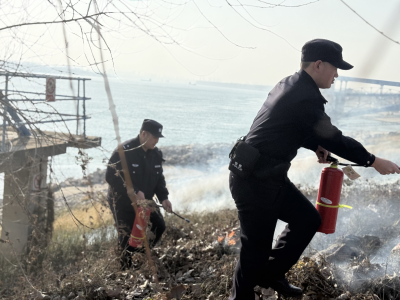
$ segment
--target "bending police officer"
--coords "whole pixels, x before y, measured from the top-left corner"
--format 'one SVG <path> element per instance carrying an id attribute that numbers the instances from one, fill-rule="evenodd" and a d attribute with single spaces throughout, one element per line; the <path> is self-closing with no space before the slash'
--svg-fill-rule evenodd
<path id="1" fill-rule="evenodd" d="M 162 134 L 163 126 L 159 123 L 153 120 L 145 119 L 140 130 L 140 134 L 135 138 L 126 141 L 122 144 L 125 154 L 134 190 L 137 200 L 153 199 L 155 193 L 166 211 L 171 212 L 173 207 L 168 199 L 168 192 L 162 166 L 163 160 L 162 153 L 156 146 L 160 138 L 164 137 Z M 109 187 L 107 199 L 114 217 L 118 230 L 119 249 L 121 252 L 121 268 L 123 269 L 131 267 L 131 253 L 137 250 L 128 244 L 133 225 L 135 218 L 135 212 L 133 208 L 124 183 L 124 176 L 117 148 L 115 149 L 109 161 L 106 173 L 106 180 L 109 184 Z M 150 214 L 151 231 L 156 235 L 150 242 L 150 247 L 154 246 L 160 239 L 165 229 L 165 222 L 158 208 Z"/>
<path id="2" fill-rule="evenodd" d="M 270 287 L 284 296 L 302 297 L 302 290 L 288 283 L 285 277 L 286 272 L 296 263 L 321 224 L 321 218 L 314 206 L 295 186 L 287 177 L 287 172 L 290 167 L 290 161 L 296 156 L 298 148 L 303 147 L 315 152 L 320 163 L 328 163 L 326 159 L 330 152 L 348 160 L 367 167 L 373 167 L 381 174 L 400 173 L 398 166 L 390 161 L 376 157 L 365 149 L 359 142 L 342 134 L 340 130 L 331 124 L 331 120 L 325 112 L 324 106 L 327 102 L 321 94 L 319 89 L 328 89 L 338 76 L 337 69 L 350 70 L 353 66 L 342 59 L 342 47 L 333 41 L 317 39 L 308 42 L 302 47 L 301 70 L 292 75 L 283 79 L 273 88 L 257 115 L 244 142 L 238 143 L 230 164 L 230 189 L 238 210 L 241 228 L 241 237 L 242 247 L 234 275 L 232 293 L 229 300 L 245 300 L 254 299 L 254 287 L 258 285 L 265 288 Z M 272 249 L 273 236 L 278 218 L 288 224 Z M 245 164 L 235 162 L 242 154 Z M 250 173 L 248 168 L 254 166 Z M 244 176 L 246 172 L 251 174 Z"/>

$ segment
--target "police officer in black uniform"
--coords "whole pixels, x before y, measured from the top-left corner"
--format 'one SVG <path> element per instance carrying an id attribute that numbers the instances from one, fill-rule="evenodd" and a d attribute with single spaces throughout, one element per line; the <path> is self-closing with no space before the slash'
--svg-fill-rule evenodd
<path id="1" fill-rule="evenodd" d="M 164 137 L 162 134 L 163 126 L 154 120 L 146 119 L 143 122 L 140 133 L 136 138 L 126 141 L 122 144 L 127 162 L 134 190 L 137 200 L 153 199 L 155 193 L 165 210 L 171 213 L 172 209 L 171 203 L 168 199 L 168 193 L 162 167 L 163 160 L 162 153 L 156 146 L 160 138 Z M 108 197 L 108 201 L 118 228 L 119 236 L 119 248 L 121 252 L 121 268 L 124 269 L 131 267 L 131 253 L 138 250 L 128 245 L 128 242 L 135 218 L 135 213 L 124 182 L 124 177 L 117 147 L 114 151 L 109 161 L 106 173 L 106 180 L 109 184 Z M 150 216 L 151 230 L 156 237 L 150 241 L 150 247 L 154 246 L 160 239 L 165 229 L 165 222 L 158 208 Z"/>
<path id="2" fill-rule="evenodd" d="M 342 47 L 333 41 L 317 39 L 308 42 L 302 47 L 301 70 L 292 75 L 281 80 L 272 90 L 255 118 L 243 145 L 256 151 L 260 155 L 249 177 L 244 177 L 239 174 L 247 167 L 231 160 L 230 189 L 238 210 L 241 228 L 241 238 L 242 246 L 239 259 L 234 275 L 232 292 L 230 300 L 247 300 L 254 299 L 254 287 L 258 285 L 266 288 L 270 287 L 284 296 L 302 297 L 302 290 L 289 284 L 285 277 L 286 272 L 296 263 L 320 226 L 321 218 L 314 206 L 295 186 L 287 177 L 290 161 L 296 156 L 298 148 L 303 147 L 315 152 L 320 163 L 327 163 L 327 157 L 330 152 L 348 160 L 367 167 L 373 166 L 380 174 L 399 173 L 399 167 L 390 161 L 376 157 L 365 149 L 359 142 L 342 134 L 340 130 L 331 124 L 331 120 L 325 112 L 324 106 L 327 102 L 321 94 L 319 89 L 330 88 L 338 74 L 337 69 L 350 70 L 353 66 L 342 59 Z M 278 219 L 288 223 L 272 249 L 274 231 Z"/>

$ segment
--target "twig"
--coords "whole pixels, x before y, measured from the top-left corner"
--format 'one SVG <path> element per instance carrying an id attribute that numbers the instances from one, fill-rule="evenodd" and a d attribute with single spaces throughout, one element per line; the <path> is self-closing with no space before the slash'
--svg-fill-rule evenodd
<path id="1" fill-rule="evenodd" d="M 75 22 L 77 21 L 89 19 L 95 16 L 111 14 L 112 13 L 119 13 L 117 12 L 99 12 L 99 13 L 88 16 L 83 17 L 64 20 L 58 21 L 54 21 L 38 22 L 24 23 L 12 25 L 0 28 L 0 31 L 9 29 L 17 27 L 29 26 L 34 25 L 40 25 L 55 24 L 62 23 Z"/>
<path id="2" fill-rule="evenodd" d="M 380 34 L 391 41 L 399 45 L 400 45 L 400 42 L 393 39 L 388 36 L 383 32 L 378 29 L 370 23 L 365 19 L 358 13 L 352 8 L 343 0 L 340 0 L 344 5 L 348 7 L 351 11 L 364 21 L 365 23 L 371 27 Z"/>

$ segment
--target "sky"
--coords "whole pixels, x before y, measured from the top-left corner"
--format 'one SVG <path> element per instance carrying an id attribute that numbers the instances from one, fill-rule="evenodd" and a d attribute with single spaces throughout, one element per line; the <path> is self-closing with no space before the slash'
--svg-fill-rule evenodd
<path id="1" fill-rule="evenodd" d="M 239 2 L 235 0 L 219 1 L 194 0 L 128 1 L 99 2 L 100 10 L 111 11 L 121 11 L 130 16 L 130 21 L 121 14 L 111 14 L 112 18 L 100 17 L 101 32 L 111 52 L 104 51 L 104 56 L 107 61 L 107 73 L 126 78 L 134 76 L 146 79 L 181 80 L 194 81 L 203 80 L 252 84 L 273 85 L 282 78 L 299 70 L 301 48 L 305 42 L 315 38 L 325 38 L 340 43 L 344 49 L 343 58 L 356 67 L 349 71 L 340 71 L 339 75 L 396 81 L 400 81 L 400 44 L 390 41 L 367 24 L 369 23 L 396 41 L 400 41 L 400 0 L 348 0 L 344 2 L 367 21 L 362 20 L 340 0 L 291 0 L 283 1 L 269 0 L 270 3 L 282 5 L 273 7 L 264 1 L 249 0 Z M 50 25 L 34 25 L 0 30 L 4 46 L 0 51 L 3 60 L 39 63 L 49 65 L 65 65 L 67 61 L 62 24 Z M 84 21 L 80 28 L 76 21 L 68 23 L 65 28 L 71 65 L 87 68 L 100 60 L 98 48 L 97 34 L 90 23 Z M 0 4 L 3 17 L 0 22 L 0 28 L 28 22 L 40 22 L 57 19 L 57 7 L 53 7 L 46 1 L 30 1 L 6 1 Z M 86 1 L 80 1 L 75 8 L 82 13 L 95 13 L 93 6 L 87 9 Z M 95 43 L 91 45 L 81 40 L 82 32 Z M 64 18 L 68 19 L 72 15 L 67 12 Z"/>

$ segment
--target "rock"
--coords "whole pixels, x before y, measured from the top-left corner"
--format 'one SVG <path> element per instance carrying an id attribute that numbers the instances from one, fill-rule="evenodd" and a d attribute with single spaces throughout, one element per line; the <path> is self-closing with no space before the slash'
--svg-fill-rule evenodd
<path id="1" fill-rule="evenodd" d="M 67 299 L 74 299 L 76 296 L 72 291 L 67 297 Z"/>

